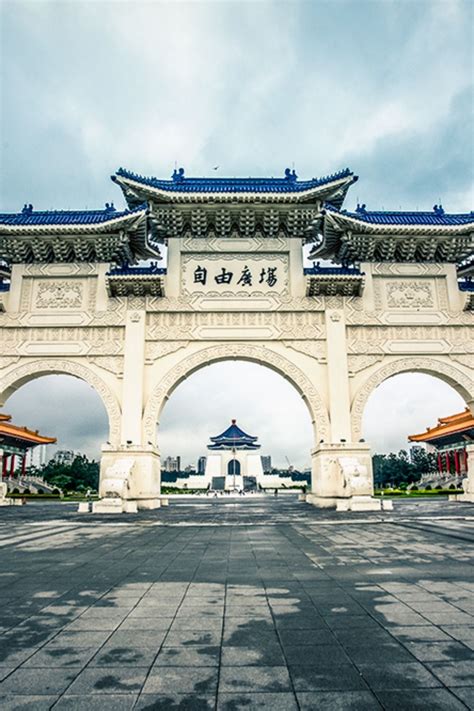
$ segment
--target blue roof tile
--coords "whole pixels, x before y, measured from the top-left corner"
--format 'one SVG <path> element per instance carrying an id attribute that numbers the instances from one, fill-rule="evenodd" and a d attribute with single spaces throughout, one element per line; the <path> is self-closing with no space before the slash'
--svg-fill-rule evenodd
<path id="1" fill-rule="evenodd" d="M 147 206 L 146 203 L 134 209 L 119 211 L 115 209 L 113 204 L 106 204 L 106 208 L 102 210 L 73 210 L 34 211 L 31 205 L 25 205 L 21 213 L 0 213 L 0 226 L 18 226 L 65 225 L 69 226 L 78 225 L 89 225 L 106 223 L 119 218 L 131 215 L 142 210 Z"/>
<path id="2" fill-rule="evenodd" d="M 324 207 L 328 211 L 337 213 L 347 217 L 371 224 L 400 225 L 409 225 L 452 226 L 474 223 L 474 212 L 455 214 L 451 214 L 445 213 L 441 206 L 435 205 L 432 212 L 424 211 L 400 211 L 396 212 L 386 211 L 370 211 L 366 210 L 364 205 L 360 206 L 353 212 L 345 210 L 339 211 L 327 202 Z"/>
<path id="3" fill-rule="evenodd" d="M 118 176 L 170 193 L 195 193 L 199 192 L 208 193 L 289 193 L 302 192 L 352 176 L 354 181 L 358 178 L 347 168 L 329 176 L 303 181 L 299 181 L 294 171 L 286 169 L 284 178 L 185 178 L 183 168 L 175 172 L 170 180 L 164 180 L 153 177 L 147 177 L 139 175 L 125 169 L 120 168 L 112 179 L 116 180 Z"/>

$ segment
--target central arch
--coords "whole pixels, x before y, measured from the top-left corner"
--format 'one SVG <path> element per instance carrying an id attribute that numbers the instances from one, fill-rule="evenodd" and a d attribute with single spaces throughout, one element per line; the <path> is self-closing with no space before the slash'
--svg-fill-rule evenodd
<path id="1" fill-rule="evenodd" d="M 309 410 L 313 426 L 321 439 L 326 439 L 329 434 L 329 418 L 326 406 L 318 392 L 304 372 L 289 359 L 274 351 L 264 346 L 260 346 L 235 343 L 209 347 L 193 353 L 184 358 L 166 374 L 154 388 L 149 396 L 144 413 L 144 433 L 147 441 L 156 442 L 156 427 L 163 407 L 176 387 L 191 374 L 204 366 L 221 361 L 230 360 L 241 360 L 253 362 L 270 368 L 280 374 L 291 383 L 304 399 Z"/>
<path id="2" fill-rule="evenodd" d="M 70 375 L 86 382 L 96 391 L 102 401 L 107 413 L 109 426 L 109 440 L 112 446 L 119 444 L 121 410 L 118 400 L 104 381 L 90 368 L 82 364 L 67 360 L 43 359 L 29 362 L 14 368 L 0 379 L 0 407 L 4 404 L 11 395 L 23 385 L 32 380 L 47 375 Z"/>
<path id="3" fill-rule="evenodd" d="M 353 441 L 358 441 L 362 436 L 362 425 L 364 410 L 371 393 L 385 380 L 395 375 L 403 373 L 424 373 L 441 379 L 458 392 L 468 405 L 472 406 L 474 402 L 474 382 L 467 374 L 451 364 L 439 359 L 421 356 L 393 360 L 381 366 L 369 375 L 367 379 L 354 396 L 351 410 L 352 430 Z"/>

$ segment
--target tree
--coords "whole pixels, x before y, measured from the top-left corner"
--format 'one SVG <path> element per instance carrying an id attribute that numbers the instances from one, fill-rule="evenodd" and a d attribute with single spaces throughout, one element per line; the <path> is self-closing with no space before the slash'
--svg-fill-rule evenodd
<path id="1" fill-rule="evenodd" d="M 90 460 L 84 455 L 77 455 L 70 464 L 62 463 L 52 460 L 37 473 L 44 478 L 47 483 L 64 491 L 82 491 L 89 488 L 94 489 L 98 489 L 99 477 L 99 464 L 94 460 Z"/>

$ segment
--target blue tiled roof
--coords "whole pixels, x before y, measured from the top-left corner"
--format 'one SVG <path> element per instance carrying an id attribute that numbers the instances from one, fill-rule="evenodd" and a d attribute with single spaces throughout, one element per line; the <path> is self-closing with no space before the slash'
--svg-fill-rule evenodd
<path id="1" fill-rule="evenodd" d="M 337 275 L 364 276 L 360 269 L 355 267 L 341 266 L 330 267 L 320 266 L 318 262 L 311 267 L 305 267 L 303 271 L 305 275 L 328 275 L 326 276 Z"/>
<path id="2" fill-rule="evenodd" d="M 474 281 L 471 277 L 467 277 L 467 278 L 458 281 L 459 290 L 462 291 L 470 292 L 474 292 Z"/>
<path id="3" fill-rule="evenodd" d="M 170 180 L 164 180 L 153 177 L 145 177 L 124 169 L 120 168 L 112 179 L 116 181 L 116 175 L 163 191 L 177 193 L 227 193 L 290 193 L 301 192 L 334 182 L 341 179 L 353 176 L 354 182 L 358 178 L 347 168 L 330 176 L 303 181 L 299 181 L 295 173 L 286 168 L 284 178 L 185 178 L 183 168 L 175 172 Z"/>
<path id="4" fill-rule="evenodd" d="M 357 207 L 356 211 L 352 212 L 345 210 L 339 211 L 330 204 L 325 204 L 325 209 L 363 222 L 374 224 L 399 225 L 410 225 L 453 226 L 474 223 L 474 212 L 455 214 L 451 214 L 445 213 L 442 207 L 435 205 L 432 212 L 424 211 L 409 211 L 405 212 L 401 211 L 397 212 L 385 211 L 367 211 L 364 205 Z"/>
<path id="5" fill-rule="evenodd" d="M 68 225 L 68 226 L 89 224 L 88 225 L 105 223 L 112 220 L 131 215 L 142 210 L 147 206 L 146 203 L 132 210 L 117 211 L 111 202 L 111 204 L 106 204 L 106 208 L 102 210 L 88 210 L 34 211 L 31 205 L 25 205 L 21 213 L 0 213 L 0 225 L 9 226 L 29 226 L 52 225 Z"/>
<path id="6" fill-rule="evenodd" d="M 218 449 L 222 447 L 241 447 L 243 446 L 257 449 L 261 446 L 256 443 L 257 437 L 254 437 L 247 434 L 239 427 L 237 425 L 235 420 L 232 420 L 231 426 L 218 436 L 210 438 L 213 444 L 208 446 L 208 449 Z"/>
<path id="7" fill-rule="evenodd" d="M 112 269 L 108 272 L 107 276 L 122 276 L 145 275 L 153 276 L 154 275 L 166 275 L 167 269 L 162 267 L 158 267 L 155 262 L 153 264 L 143 267 L 139 267 L 131 266 L 126 264 Z"/>

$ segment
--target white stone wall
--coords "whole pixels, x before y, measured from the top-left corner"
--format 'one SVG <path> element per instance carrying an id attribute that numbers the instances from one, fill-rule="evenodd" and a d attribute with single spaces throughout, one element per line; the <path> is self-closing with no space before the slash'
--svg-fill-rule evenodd
<path id="1" fill-rule="evenodd" d="M 4 405 L 11 393 L 27 381 L 48 373 L 66 373 L 85 380 L 98 392 L 108 413 L 109 433 L 103 460 L 103 478 L 114 461 L 129 456 L 135 461 L 127 494 L 146 506 L 159 492 L 159 419 L 164 404 L 181 381 L 200 368 L 222 360 L 243 359 L 268 366 L 286 378 L 305 399 L 314 429 L 313 490 L 329 502 L 347 495 L 341 474 L 327 452 L 327 444 L 334 456 L 352 456 L 362 438 L 362 415 L 371 392 L 388 377 L 403 372 L 423 372 L 439 377 L 457 389 L 472 409 L 474 402 L 472 365 L 474 359 L 473 314 L 463 310 L 467 296 L 459 292 L 453 264 L 369 263 L 360 265 L 365 274 L 365 288 L 362 297 L 306 297 L 300 240 L 280 237 L 264 239 L 214 238 L 210 240 L 184 237 L 171 240 L 164 297 L 108 297 L 105 285 L 106 264 L 68 263 L 14 265 L 10 292 L 3 299 L 5 311 L 0 313 L 0 405 Z M 250 288 L 239 285 L 195 285 L 192 275 L 197 265 L 207 268 L 210 280 L 223 268 L 239 272 L 247 265 L 255 280 Z M 258 282 L 263 269 L 277 268 L 278 288 Z M 371 470 L 369 446 L 357 451 L 363 465 Z"/>

